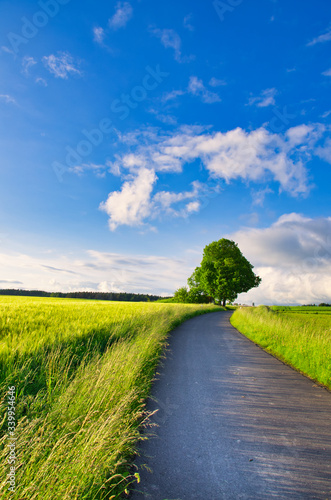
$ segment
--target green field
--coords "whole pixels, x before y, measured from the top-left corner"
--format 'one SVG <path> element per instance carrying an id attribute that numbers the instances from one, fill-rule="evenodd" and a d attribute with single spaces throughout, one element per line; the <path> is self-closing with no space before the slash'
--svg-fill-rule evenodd
<path id="1" fill-rule="evenodd" d="M 2 499 L 37 500 L 84 500 L 119 498 L 129 483 L 138 480 L 130 466 L 140 436 L 139 429 L 147 417 L 143 404 L 149 391 L 159 357 L 166 343 L 167 333 L 184 320 L 195 315 L 222 309 L 217 306 L 111 302 L 66 299 L 11 297 L 1 296 L 0 301 L 0 369 L 1 412 L 0 420 L 1 478 L 0 494 Z M 8 456 L 8 427 L 13 415 L 8 410 L 8 389 L 11 385 L 16 387 L 16 491 L 8 491 L 7 475 L 9 471 Z"/>
<path id="2" fill-rule="evenodd" d="M 251 340 L 259 345 L 264 349 L 309 377 L 331 389 L 331 308 L 325 307 L 313 307 L 309 306 L 303 307 L 292 307 L 276 306 L 270 307 L 261 306 L 256 308 L 238 308 L 231 318 L 232 325 Z"/>

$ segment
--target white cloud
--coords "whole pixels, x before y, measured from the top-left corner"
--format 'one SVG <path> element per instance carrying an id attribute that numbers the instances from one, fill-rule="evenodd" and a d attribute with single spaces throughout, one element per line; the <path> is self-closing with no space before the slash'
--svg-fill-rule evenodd
<path id="1" fill-rule="evenodd" d="M 176 125 L 177 123 L 177 118 L 173 115 L 161 113 L 156 109 L 152 108 L 151 108 L 147 111 L 150 113 L 154 115 L 158 120 L 167 125 Z"/>
<path id="2" fill-rule="evenodd" d="M 263 181 L 269 172 L 273 179 L 279 182 L 282 188 L 293 194 L 307 192 L 306 175 L 304 164 L 309 158 L 315 143 L 323 134 L 324 129 L 320 126 L 302 127 L 291 128 L 283 135 L 272 134 L 264 128 L 249 132 L 239 128 L 226 132 L 203 133 L 199 130 L 187 128 L 181 128 L 171 134 L 157 136 L 147 139 L 146 144 L 142 143 L 145 139 L 137 133 L 138 145 L 134 154 L 135 162 L 140 161 L 130 166 L 134 168 L 142 164 L 148 165 L 156 171 L 180 172 L 185 164 L 199 159 L 212 176 L 222 178 L 229 182 L 234 179 L 239 178 L 255 181 Z M 127 155 L 122 155 L 118 160 L 122 167 L 129 168 Z"/>
<path id="3" fill-rule="evenodd" d="M 248 132 L 240 128 L 225 132 L 211 132 L 200 127 L 181 127 L 174 132 L 160 133 L 155 128 L 135 131 L 125 136 L 119 136 L 119 141 L 130 147 L 130 152 L 116 155 L 116 160 L 106 163 L 114 175 L 123 176 L 129 172 L 131 176 L 128 181 L 125 177 L 121 190 L 110 193 L 107 201 L 100 206 L 110 216 L 110 227 L 112 231 L 122 224 L 136 226 L 163 214 L 186 217 L 189 212 L 198 211 L 200 207 L 199 199 L 211 182 L 220 179 L 228 183 L 236 179 L 256 183 L 277 182 L 281 189 L 293 196 L 309 194 L 308 173 L 306 165 L 313 155 L 324 156 L 331 163 L 329 143 L 325 142 L 322 150 L 319 143 L 326 129 L 322 124 L 314 125 L 302 125 L 289 129 L 283 134 L 273 134 L 264 128 Z M 197 182 L 193 183 L 193 190 L 177 193 L 162 191 L 152 195 L 152 190 L 157 188 L 157 172 L 172 174 L 181 173 L 183 168 L 196 160 L 200 161 L 201 166 L 209 173 L 210 179 L 205 186 Z M 268 186 L 253 192 L 253 204 L 262 205 L 265 195 L 274 191 Z M 189 199 L 192 204 L 177 206 L 173 205 Z"/>
<path id="4" fill-rule="evenodd" d="M 177 99 L 177 97 L 181 96 L 186 94 L 186 92 L 181 90 L 175 90 L 168 92 L 163 95 L 162 100 L 164 102 L 166 102 Z"/>
<path id="5" fill-rule="evenodd" d="M 205 103 L 212 104 L 217 102 L 221 102 L 219 95 L 214 92 L 209 91 L 204 85 L 202 80 L 195 76 L 191 76 L 189 79 L 188 85 L 186 90 L 174 90 L 164 94 L 162 98 L 162 102 L 165 103 L 175 100 L 179 97 L 188 94 L 199 97 L 201 101 Z"/>
<path id="6" fill-rule="evenodd" d="M 153 27 L 150 27 L 150 32 L 155 36 L 160 39 L 161 42 L 164 47 L 173 49 L 174 53 L 174 57 L 176 61 L 180 63 L 189 62 L 193 60 L 195 56 L 182 56 L 181 46 L 182 44 L 180 36 L 172 29 L 161 29 Z"/>
<path id="7" fill-rule="evenodd" d="M 315 38 L 307 44 L 307 46 L 311 46 L 315 45 L 319 43 L 324 43 L 328 41 L 331 41 L 331 28 L 329 28 L 328 31 L 321 35 Z"/>
<path id="8" fill-rule="evenodd" d="M 57 255 L 53 251 L 50 256 L 36 257 L 40 249 L 32 254 L 6 253 L 0 253 L 0 266 L 2 270 L 2 280 L 0 284 L 2 288 L 38 289 L 53 292 L 90 291 L 149 293 L 154 294 L 169 295 L 186 281 L 193 269 L 193 260 L 190 256 L 181 258 L 170 258 L 161 256 L 147 255 L 106 253 L 95 250 L 88 250 L 75 257 L 62 251 Z"/>
<path id="9" fill-rule="evenodd" d="M 192 13 L 185 16 L 183 23 L 184 28 L 190 31 L 194 31 L 195 29 L 193 25 L 192 24 L 193 15 Z"/>
<path id="10" fill-rule="evenodd" d="M 214 77 L 212 77 L 209 82 L 209 85 L 213 87 L 225 86 L 226 85 L 226 81 L 224 80 L 218 79 Z"/>
<path id="11" fill-rule="evenodd" d="M 191 76 L 189 81 L 188 90 L 189 93 L 197 96 L 201 97 L 202 102 L 210 104 L 218 102 L 222 101 L 221 100 L 221 98 L 215 93 L 210 91 L 204 86 L 203 81 L 199 79 L 195 76 Z"/>
<path id="12" fill-rule="evenodd" d="M 46 87 L 48 86 L 47 81 L 44 79 L 40 77 L 37 77 L 35 81 L 37 83 Z"/>
<path id="13" fill-rule="evenodd" d="M 240 296 L 239 301 L 248 303 L 252 301 L 265 304 L 316 303 L 331 301 L 331 283 L 329 278 L 331 270 L 331 217 L 312 219 L 295 213 L 284 215 L 268 228 L 260 229 L 249 228 L 240 230 L 228 236 L 238 243 L 239 247 L 248 260 L 255 266 L 254 272 L 262 277 L 262 283 L 258 288 Z"/>
<path id="14" fill-rule="evenodd" d="M 39 248 L 29 254 L 11 253 L 0 252 L 1 282 L 2 288 L 15 288 L 38 289 L 49 291 L 75 291 L 79 290 L 102 291 L 135 292 L 169 295 L 178 287 L 184 285 L 196 266 L 200 264 L 202 257 L 202 249 L 189 249 L 177 258 L 149 255 L 107 253 L 92 249 L 83 252 L 79 255 L 51 252 L 43 252 L 41 257 Z M 247 259 L 255 266 L 254 270 L 263 280 L 259 287 L 239 296 L 239 302 L 246 303 L 282 304 L 331 302 L 331 217 L 319 218 L 311 218 L 295 213 L 285 214 L 269 227 L 263 228 L 245 228 L 227 235 L 219 235 L 235 240 Z M 186 211 L 193 211 L 198 208 L 195 200 L 187 198 Z"/>
<path id="15" fill-rule="evenodd" d="M 322 118 L 326 118 L 331 114 L 331 110 L 329 110 L 325 112 L 321 115 Z"/>
<path id="16" fill-rule="evenodd" d="M 16 104 L 16 100 L 11 96 L 8 94 L 0 94 L 0 101 L 2 101 L 6 103 L 7 104 Z"/>
<path id="17" fill-rule="evenodd" d="M 103 41 L 105 37 L 105 32 L 103 28 L 101 27 L 94 27 L 93 30 L 94 37 L 94 41 L 100 44 L 102 44 Z"/>
<path id="18" fill-rule="evenodd" d="M 116 30 L 125 27 L 133 15 L 133 9 L 130 3 L 128 2 L 121 2 L 121 1 L 116 4 L 115 10 L 116 8 L 115 13 L 109 20 L 109 26 L 114 30 Z"/>
<path id="19" fill-rule="evenodd" d="M 121 191 L 115 191 L 109 194 L 107 201 L 100 204 L 100 209 L 106 212 L 109 216 L 109 226 L 112 231 L 120 225 L 127 225 L 132 226 L 141 225 L 143 220 L 151 215 L 151 209 L 150 200 L 153 187 L 157 179 L 154 171 L 143 167 L 139 170 L 138 174 L 133 180 L 124 182 Z"/>
<path id="20" fill-rule="evenodd" d="M 322 75 L 331 77 L 331 67 L 330 69 L 322 73 Z"/>
<path id="21" fill-rule="evenodd" d="M 316 154 L 321 158 L 331 164 L 331 140 L 329 137 L 325 142 L 323 146 L 319 146 L 316 151 Z"/>
<path id="22" fill-rule="evenodd" d="M 31 68 L 37 64 L 37 62 L 34 58 L 29 56 L 25 56 L 22 60 L 22 71 L 27 77 L 29 74 L 30 68 Z"/>
<path id="23" fill-rule="evenodd" d="M 265 199 L 266 195 L 269 194 L 274 193 L 274 191 L 268 187 L 265 188 L 257 191 L 255 191 L 252 193 L 252 197 L 253 203 L 252 201 L 253 206 L 263 206 Z"/>
<path id="24" fill-rule="evenodd" d="M 46 69 L 51 73 L 57 78 L 67 79 L 70 73 L 71 74 L 81 75 L 81 71 L 76 67 L 73 57 L 67 52 L 58 52 L 57 55 L 43 56 L 42 61 Z"/>
<path id="25" fill-rule="evenodd" d="M 97 177 L 102 178 L 104 178 L 106 174 L 107 168 L 107 162 L 106 165 L 100 164 L 89 163 L 85 163 L 73 167 L 68 170 L 73 173 L 79 175 L 79 176 L 89 171 L 91 171 L 95 173 Z"/>
<path id="26" fill-rule="evenodd" d="M 270 88 L 263 91 L 262 91 L 261 95 L 257 97 L 251 97 L 249 100 L 248 105 L 255 105 L 259 107 L 267 107 L 273 105 L 275 105 L 275 95 L 277 94 L 277 90 L 274 88 Z"/>

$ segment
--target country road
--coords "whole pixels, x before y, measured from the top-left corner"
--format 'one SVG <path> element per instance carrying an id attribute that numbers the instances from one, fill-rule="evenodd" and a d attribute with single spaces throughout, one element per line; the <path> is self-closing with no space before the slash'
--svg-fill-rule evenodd
<path id="1" fill-rule="evenodd" d="M 153 386 L 152 395 L 158 402 L 149 401 L 148 410 L 160 409 L 151 420 L 159 425 L 143 432 L 154 432 L 155 436 L 141 443 L 139 456 L 135 461 L 142 479 L 129 500 L 227 500 L 244 499 L 259 500 L 272 499 L 331 500 L 331 393 L 322 388 L 266 353 L 239 333 L 229 322 L 231 312 L 218 312 L 197 317 L 187 321 L 172 332 L 166 356 L 159 368 L 157 379 Z M 142 464 L 146 464 L 152 471 L 145 470 Z"/>

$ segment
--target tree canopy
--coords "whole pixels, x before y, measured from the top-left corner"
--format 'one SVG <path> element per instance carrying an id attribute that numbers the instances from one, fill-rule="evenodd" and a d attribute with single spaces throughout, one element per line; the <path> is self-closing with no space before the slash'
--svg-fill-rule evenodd
<path id="1" fill-rule="evenodd" d="M 237 245 L 234 241 L 223 238 L 218 241 L 213 242 L 204 248 L 202 263 L 195 270 L 188 280 L 191 291 L 194 290 L 201 295 L 213 297 L 212 299 L 225 305 L 227 301 L 231 302 L 235 300 L 238 294 L 249 291 L 252 287 L 258 287 L 262 279 L 254 274 L 252 265 L 243 255 Z"/>

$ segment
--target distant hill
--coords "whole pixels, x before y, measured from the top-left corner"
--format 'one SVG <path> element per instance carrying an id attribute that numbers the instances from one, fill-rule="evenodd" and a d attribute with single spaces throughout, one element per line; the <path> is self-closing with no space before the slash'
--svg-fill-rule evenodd
<path id="1" fill-rule="evenodd" d="M 67 293 L 57 292 L 48 292 L 36 290 L 5 289 L 0 289 L 0 295 L 30 296 L 37 297 L 55 297 L 64 298 L 87 299 L 97 300 L 120 301 L 130 301 L 137 302 L 144 301 L 142 302 L 154 301 L 165 298 L 157 295 L 141 294 L 129 293 L 107 292 L 71 292 Z"/>

